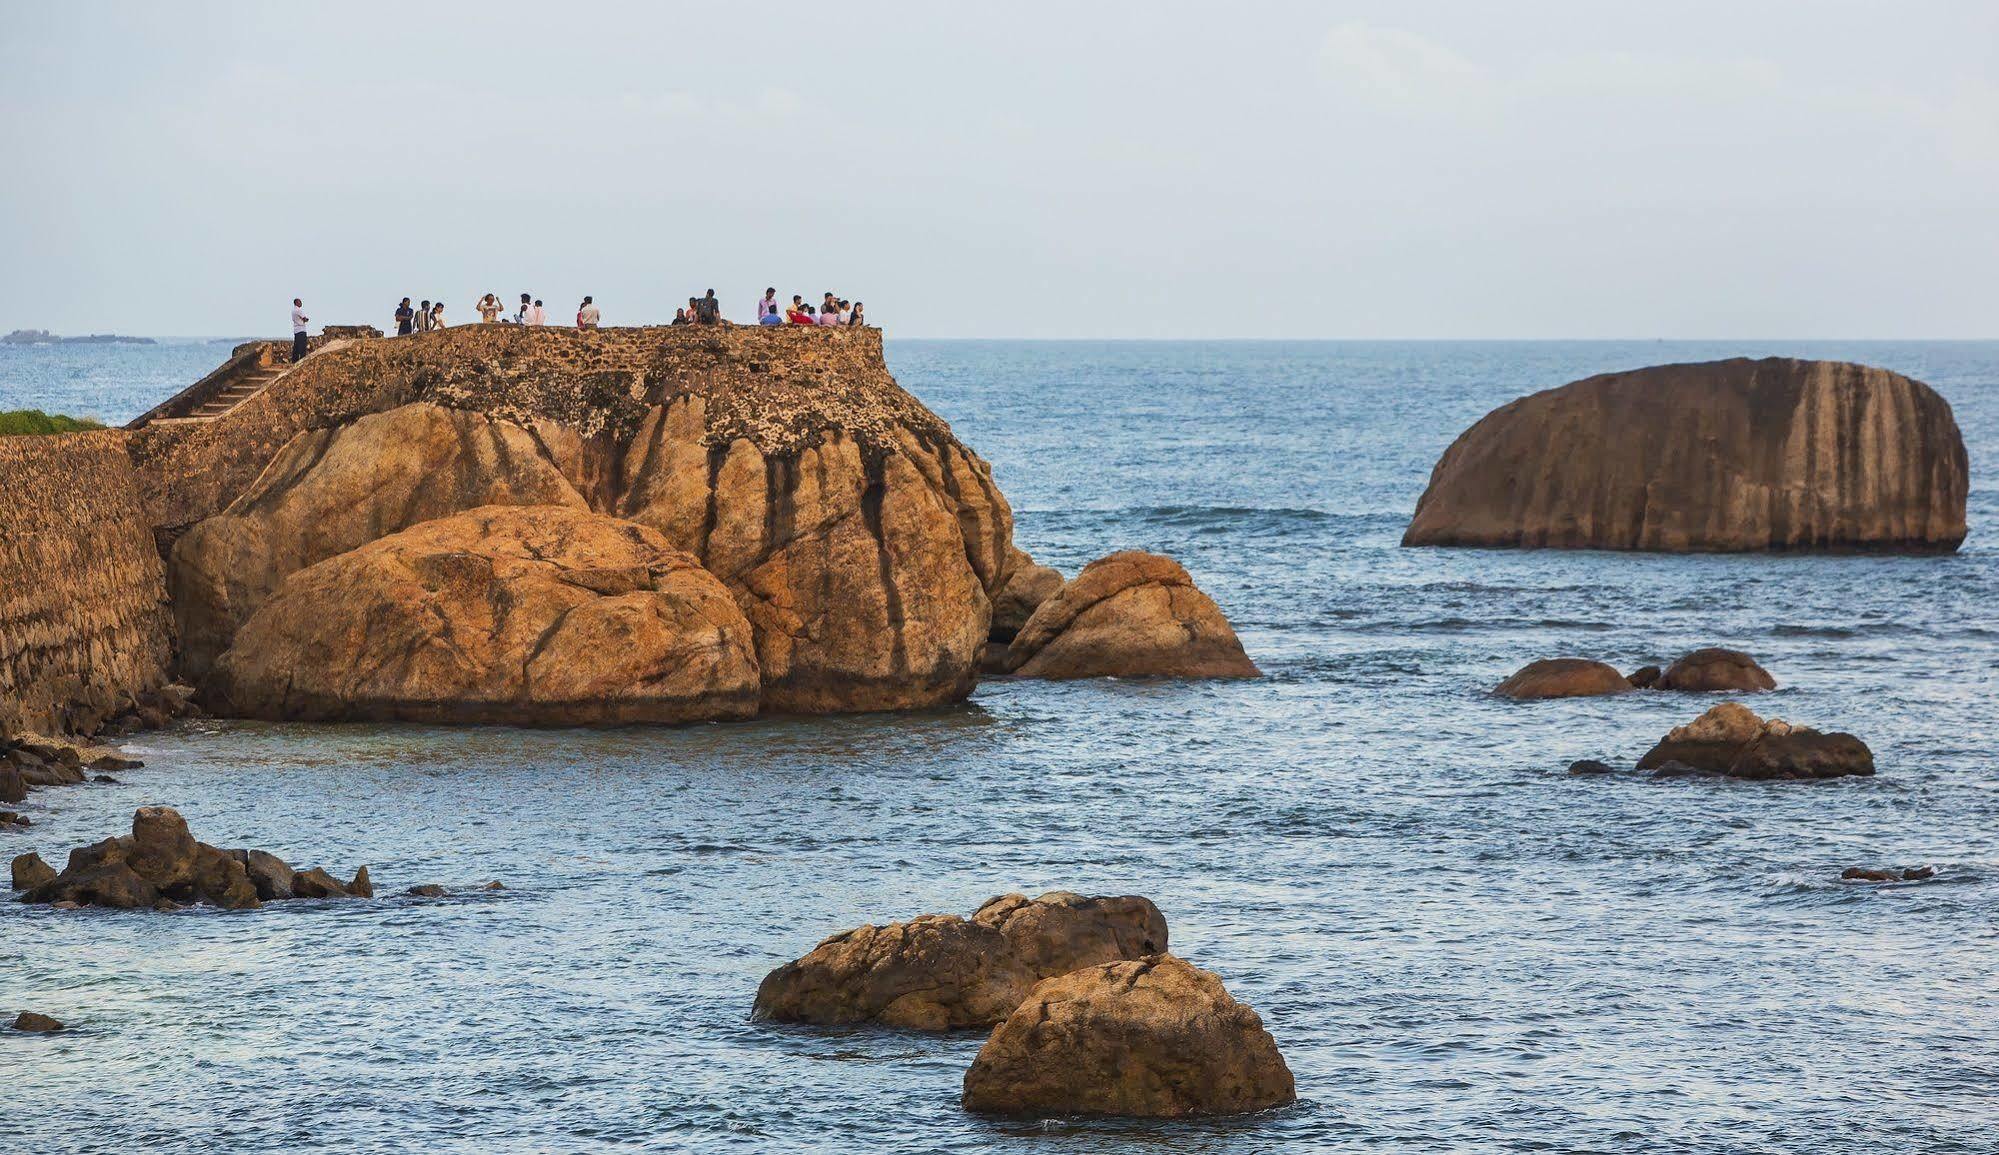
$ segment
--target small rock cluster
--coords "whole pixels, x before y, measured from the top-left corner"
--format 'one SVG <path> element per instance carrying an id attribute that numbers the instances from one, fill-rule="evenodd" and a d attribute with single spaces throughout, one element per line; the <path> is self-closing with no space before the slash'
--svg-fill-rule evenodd
<path id="1" fill-rule="evenodd" d="M 365 865 L 346 883 L 320 868 L 298 871 L 270 853 L 258 850 L 224 850 L 195 840 L 182 816 L 170 808 L 154 806 L 135 811 L 131 835 L 111 838 L 72 851 L 65 869 L 58 873 L 32 851 L 12 861 L 12 886 L 26 903 L 48 904 L 66 909 L 87 906 L 133 909 L 173 910 L 192 903 L 206 903 L 228 909 L 255 909 L 265 902 L 304 898 L 373 897 L 373 891 Z"/>
<path id="2" fill-rule="evenodd" d="M 0 738 L 0 803 L 22 802 L 31 788 L 76 785 L 92 780 L 90 772 L 134 769 L 144 765 L 139 760 L 126 757 L 108 747 L 82 746 L 65 740 L 25 735 L 12 738 Z M 13 811 L 0 811 L 0 825 L 30 826 L 30 822 Z M 113 781 L 100 775 L 99 781 Z"/>
<path id="3" fill-rule="evenodd" d="M 1168 926 L 1155 904 L 1141 897 L 1089 897 L 1054 891 L 1033 899 L 1014 893 L 990 900 L 969 917 L 927 915 L 878 927 L 871 924 L 827 938 L 804 957 L 773 970 L 758 989 L 753 1018 L 830 1025 L 870 1022 L 922 1031 L 995 1026 L 964 1080 L 964 1103 L 971 1110 L 1001 1113 L 1066 1113 L 1164 1117 L 1256 1111 L 1295 1100 L 1293 1077 L 1255 1011 L 1231 999 L 1219 979 L 1168 953 Z"/>
<path id="4" fill-rule="evenodd" d="M 1621 694 L 1638 688 L 1690 692 L 1726 692 L 1749 693 L 1775 690 L 1776 680 L 1747 653 L 1715 647 L 1694 650 L 1663 669 L 1647 665 L 1626 676 L 1604 662 L 1579 658 L 1542 659 L 1528 664 L 1495 687 L 1494 694 L 1522 700 Z"/>
<path id="5" fill-rule="evenodd" d="M 1885 869 L 1854 866 L 1844 870 L 1840 877 L 1845 881 L 1889 882 L 1902 881 L 1922 881 L 1934 877 L 1936 873 L 1935 867 L 1925 866 L 1897 869 L 1891 868 Z"/>

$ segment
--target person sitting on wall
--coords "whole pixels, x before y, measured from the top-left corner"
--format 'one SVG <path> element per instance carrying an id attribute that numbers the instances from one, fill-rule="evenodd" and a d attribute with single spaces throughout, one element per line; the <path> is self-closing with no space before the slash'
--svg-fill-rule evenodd
<path id="1" fill-rule="evenodd" d="M 863 302 L 855 301 L 848 324 L 852 326 L 866 326 Z"/>
<path id="2" fill-rule="evenodd" d="M 686 308 L 677 308 L 674 317 L 670 324 L 674 326 L 680 326 L 690 324 Z"/>
<path id="3" fill-rule="evenodd" d="M 774 287 L 768 287 L 758 307 L 758 324 L 776 324 L 781 323 L 781 310 L 776 297 L 776 291 Z M 779 321 L 765 321 L 766 317 L 780 317 Z"/>
<path id="4" fill-rule="evenodd" d="M 769 310 L 760 313 L 758 320 L 759 326 L 780 326 L 785 324 L 785 316 L 774 307 Z"/>
<path id="5" fill-rule="evenodd" d="M 788 314 L 788 322 L 793 325 L 814 325 L 816 322 L 811 305 L 796 305 Z"/>
<path id="6" fill-rule="evenodd" d="M 536 298 L 531 305 L 529 324 L 534 327 L 542 327 L 546 325 L 546 318 L 544 305 L 542 300 Z"/>
<path id="7" fill-rule="evenodd" d="M 477 302 L 476 309 L 480 316 L 482 323 L 495 323 L 503 312 L 505 308 L 495 294 L 488 292 Z"/>
<path id="8" fill-rule="evenodd" d="M 695 322 L 705 325 L 715 325 L 726 324 L 721 314 L 721 307 L 714 289 L 709 288 L 704 296 L 695 302 Z"/>
<path id="9" fill-rule="evenodd" d="M 531 294 L 523 293 L 520 298 L 520 305 L 513 319 L 513 323 L 524 326 L 530 324 L 530 315 L 533 308 Z"/>
<path id="10" fill-rule="evenodd" d="M 600 310 L 594 305 L 592 296 L 587 295 L 583 298 L 576 317 L 576 325 L 578 329 L 596 330 L 600 326 Z"/>

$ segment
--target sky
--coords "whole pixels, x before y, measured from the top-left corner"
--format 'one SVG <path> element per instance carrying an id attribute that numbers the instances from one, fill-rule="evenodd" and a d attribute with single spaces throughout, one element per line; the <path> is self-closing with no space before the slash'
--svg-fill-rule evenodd
<path id="1" fill-rule="evenodd" d="M 561 318 L 592 293 L 610 324 L 659 323 L 687 296 L 714 287 L 734 317 L 750 317 L 762 288 L 859 298 L 891 337 L 1684 338 L 1999 338 L 1999 5 L 1990 0 L 1573 2 L 885 3 L 401 3 L 20 3 L 0 16 L 0 327 L 166 335 L 283 334 L 294 295 L 318 323 L 387 323 L 400 296 L 443 298 L 453 321 L 469 320 L 479 294 L 535 292 Z"/>

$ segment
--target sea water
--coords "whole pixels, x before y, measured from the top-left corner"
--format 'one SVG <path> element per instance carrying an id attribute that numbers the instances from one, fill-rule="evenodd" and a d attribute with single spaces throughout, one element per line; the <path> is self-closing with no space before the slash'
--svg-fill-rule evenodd
<path id="1" fill-rule="evenodd" d="M 1248 683 L 987 681 L 964 706 L 911 714 L 595 732 L 198 723 L 133 742 L 147 766 L 106 785 L 37 792 L 0 851 L 49 857 L 125 829 L 138 805 L 176 805 L 206 842 L 262 848 L 343 874 L 368 863 L 382 899 L 162 914 L 0 907 L 0 1010 L 40 1009 L 74 1025 L 63 1035 L 0 1037 L 0 1150 L 325 1152 L 646 1150 L 1216 1152 L 1288 1150 L 1694 1152 L 1993 1151 L 1999 1107 L 1999 343 L 936 343 L 889 340 L 891 369 L 989 460 L 1016 510 L 1018 544 L 1066 572 L 1120 547 L 1172 554 L 1225 609 L 1268 678 Z M 1945 557 L 1690 556 L 1400 549 L 1397 540 L 1437 454 L 1471 421 L 1514 396 L 1597 372 L 1672 361 L 1773 354 L 1858 360 L 1916 375 L 1950 399 L 1972 456 L 1971 537 Z M 960 1081 L 983 1035 L 806 1029 L 749 1021 L 760 977 L 838 929 L 1054 889 L 1151 896 L 1170 919 L 1172 947 L 1259 1011 L 1297 1076 L 1296 1106 L 1229 1121 L 993 1120 L 960 1110 Z M 1582 654 L 1632 669 L 1710 643 L 1752 651 L 1782 683 L 1756 710 L 1863 736 L 1877 753 L 1878 777 L 1804 784 L 1568 777 L 1568 762 L 1589 756 L 1627 767 L 1662 733 L 1719 699 L 1668 694 L 1532 703 L 1496 701 L 1488 689 L 1531 658 Z M 130 418 L 221 361 L 221 346 L 0 348 L 0 405 Z M 1934 880 L 1887 886 L 1839 882 L 1850 864 L 1934 865 Z M 423 881 L 452 888 L 441 902 L 396 897 Z"/>

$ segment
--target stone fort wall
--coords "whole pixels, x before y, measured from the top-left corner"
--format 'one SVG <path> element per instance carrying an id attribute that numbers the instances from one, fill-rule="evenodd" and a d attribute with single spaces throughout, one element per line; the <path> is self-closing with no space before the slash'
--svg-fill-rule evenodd
<path id="1" fill-rule="evenodd" d="M 126 450 L 126 433 L 109 430 L 68 435 L 0 437 L 0 733 L 90 731 L 139 693 L 156 690 L 167 681 L 173 646 L 164 572 Z"/>

